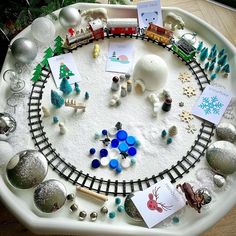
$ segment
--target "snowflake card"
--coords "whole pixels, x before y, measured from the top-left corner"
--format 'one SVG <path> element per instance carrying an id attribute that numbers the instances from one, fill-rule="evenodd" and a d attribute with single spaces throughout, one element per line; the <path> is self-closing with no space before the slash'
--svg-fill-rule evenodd
<path id="1" fill-rule="evenodd" d="M 132 63 L 133 59 L 134 46 L 133 43 L 127 42 L 121 42 L 119 43 L 115 42 L 111 42 L 109 47 L 108 58 L 107 57 L 106 71 L 110 72 L 127 73 L 131 70 Z"/>
<path id="2" fill-rule="evenodd" d="M 67 53 L 69 54 L 65 54 L 53 57 L 48 59 L 49 65 L 51 69 L 53 76 L 55 82 L 58 89 L 60 86 L 60 84 L 63 78 L 67 78 L 70 84 L 74 84 L 74 83 L 79 81 L 80 76 L 76 65 L 73 57 L 72 53 Z"/>
<path id="3" fill-rule="evenodd" d="M 168 180 L 164 179 L 159 182 L 141 192 L 137 192 L 131 199 L 141 215 L 149 229 L 184 207 L 186 205 L 185 200 L 181 194 L 177 190 L 175 186 L 171 184 Z"/>
<path id="4" fill-rule="evenodd" d="M 139 27 L 142 29 L 147 28 L 149 25 L 149 23 L 153 23 L 154 24 L 162 27 L 163 26 L 162 15 L 160 0 L 153 0 L 155 1 L 142 2 L 137 4 L 137 8 L 138 16 Z"/>
<path id="5" fill-rule="evenodd" d="M 197 102 L 194 106 L 192 110 L 192 114 L 197 116 L 217 125 L 220 121 L 224 113 L 232 98 L 232 95 L 227 91 L 225 89 L 209 85 L 204 89 L 204 90 Z"/>

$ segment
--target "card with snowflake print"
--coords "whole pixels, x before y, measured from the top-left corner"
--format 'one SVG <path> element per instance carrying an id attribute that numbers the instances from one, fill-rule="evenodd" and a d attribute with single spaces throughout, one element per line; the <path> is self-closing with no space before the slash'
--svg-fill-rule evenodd
<path id="1" fill-rule="evenodd" d="M 232 95 L 227 91 L 225 89 L 209 85 L 204 89 L 204 90 L 202 94 L 195 105 L 194 106 L 192 110 L 192 114 L 202 118 L 208 121 L 217 125 L 220 121 L 232 98 Z"/>

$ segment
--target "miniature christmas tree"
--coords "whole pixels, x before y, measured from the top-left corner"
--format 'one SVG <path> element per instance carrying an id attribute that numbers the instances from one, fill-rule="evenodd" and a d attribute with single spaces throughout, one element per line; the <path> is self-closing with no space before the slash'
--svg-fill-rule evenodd
<path id="1" fill-rule="evenodd" d="M 208 60 L 212 60 L 214 51 L 211 50 L 209 56 L 208 55 Z"/>
<path id="2" fill-rule="evenodd" d="M 61 106 L 64 104 L 64 100 L 56 91 L 52 90 L 51 91 L 51 103 L 57 108 L 63 107 Z"/>
<path id="3" fill-rule="evenodd" d="M 68 78 L 68 80 L 70 76 L 74 76 L 74 73 L 73 75 L 72 71 L 69 70 L 67 66 L 63 63 L 61 63 L 60 68 L 60 74 L 59 79 Z"/>
<path id="4" fill-rule="evenodd" d="M 219 58 L 223 56 L 225 52 L 225 49 L 223 49 L 219 52 L 218 56 Z"/>
<path id="5" fill-rule="evenodd" d="M 78 83 L 75 82 L 74 86 L 76 87 L 74 89 L 77 94 L 80 94 L 81 91 L 79 87 Z"/>
<path id="6" fill-rule="evenodd" d="M 213 50 L 212 58 L 215 58 L 217 55 L 217 50 L 215 50 L 214 52 Z"/>
<path id="7" fill-rule="evenodd" d="M 88 100 L 89 98 L 89 93 L 87 92 L 85 92 L 85 100 Z"/>
<path id="8" fill-rule="evenodd" d="M 63 51 L 62 44 L 63 46 L 63 40 L 60 36 L 56 36 L 58 37 L 54 40 L 55 44 L 54 47 L 55 45 L 54 53 L 57 54 L 61 54 Z"/>
<path id="9" fill-rule="evenodd" d="M 212 62 L 209 67 L 209 71 L 213 71 L 215 66 L 215 64 L 216 63 Z"/>
<path id="10" fill-rule="evenodd" d="M 46 49 L 44 53 L 45 53 L 43 61 L 40 63 L 47 68 L 48 68 L 48 58 L 52 57 L 54 54 L 52 49 L 50 48 L 52 47 L 50 47 Z"/>
<path id="11" fill-rule="evenodd" d="M 63 78 L 60 85 L 60 89 L 63 93 L 64 95 L 68 95 L 72 92 L 72 88 L 67 79 L 65 78 Z"/>
<path id="12" fill-rule="evenodd" d="M 40 79 L 41 75 L 42 68 L 40 64 L 38 64 L 35 68 L 35 70 L 33 74 L 32 81 L 36 82 L 37 81 Z"/>
<path id="13" fill-rule="evenodd" d="M 230 73 L 230 68 L 229 64 L 227 64 L 222 68 L 222 72 L 223 71 L 226 73 Z"/>
<path id="14" fill-rule="evenodd" d="M 212 73 L 210 77 L 211 80 L 213 80 L 217 77 L 216 73 Z"/>
<path id="15" fill-rule="evenodd" d="M 222 58 L 221 56 L 217 63 L 219 65 L 224 66 L 226 64 L 227 60 L 227 55 L 223 55 Z"/>
<path id="16" fill-rule="evenodd" d="M 116 57 L 116 52 L 114 51 L 113 50 L 112 57 Z"/>
<path id="17" fill-rule="evenodd" d="M 221 66 L 219 64 L 216 68 L 215 72 L 216 71 L 217 74 L 221 69 Z"/>
<path id="18" fill-rule="evenodd" d="M 209 67 L 209 63 L 210 65 L 209 61 L 205 63 L 204 69 L 207 70 Z"/>
<path id="19" fill-rule="evenodd" d="M 203 46 L 203 41 L 199 42 L 197 49 L 197 53 L 198 53 L 202 50 Z"/>
<path id="20" fill-rule="evenodd" d="M 208 48 L 204 48 L 200 53 L 200 60 L 203 61 L 208 57 Z"/>
<path id="21" fill-rule="evenodd" d="M 215 63 L 216 62 L 216 58 L 215 56 L 212 60 L 212 63 Z"/>
<path id="22" fill-rule="evenodd" d="M 217 50 L 216 48 L 216 44 L 214 44 L 211 49 L 211 52 L 213 52 Z"/>

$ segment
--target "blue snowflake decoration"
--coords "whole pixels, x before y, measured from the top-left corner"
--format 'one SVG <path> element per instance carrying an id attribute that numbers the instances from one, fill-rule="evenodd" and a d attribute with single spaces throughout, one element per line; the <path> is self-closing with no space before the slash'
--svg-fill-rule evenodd
<path id="1" fill-rule="evenodd" d="M 220 115 L 220 111 L 223 106 L 223 104 L 219 101 L 217 96 L 212 96 L 214 97 L 203 97 L 202 102 L 199 106 L 205 113 L 205 115 L 212 114 Z"/>

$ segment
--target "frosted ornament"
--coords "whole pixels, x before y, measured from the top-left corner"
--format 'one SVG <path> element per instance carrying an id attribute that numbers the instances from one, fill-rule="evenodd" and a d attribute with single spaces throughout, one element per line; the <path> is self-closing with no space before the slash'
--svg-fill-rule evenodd
<path id="1" fill-rule="evenodd" d="M 73 27 L 71 28 L 76 28 L 81 22 L 81 16 L 77 9 L 72 7 L 65 7 L 64 9 L 63 7 L 59 14 L 59 19 L 60 23 L 63 27 L 67 29 L 68 28 Z"/>
<path id="2" fill-rule="evenodd" d="M 150 54 L 145 56 L 138 60 L 139 61 L 135 64 L 133 76 L 135 89 L 136 91 L 139 90 L 144 93 L 144 90 L 148 90 L 152 91 L 157 90 L 163 88 L 167 80 L 168 72 L 168 68 L 166 63 L 163 59 L 158 56 Z"/>
<path id="3" fill-rule="evenodd" d="M 32 34 L 35 39 L 42 43 L 47 43 L 51 42 L 54 38 L 55 34 L 55 27 L 52 21 L 45 17 L 40 17 L 36 19 L 35 19 L 32 24 L 31 27 Z"/>

